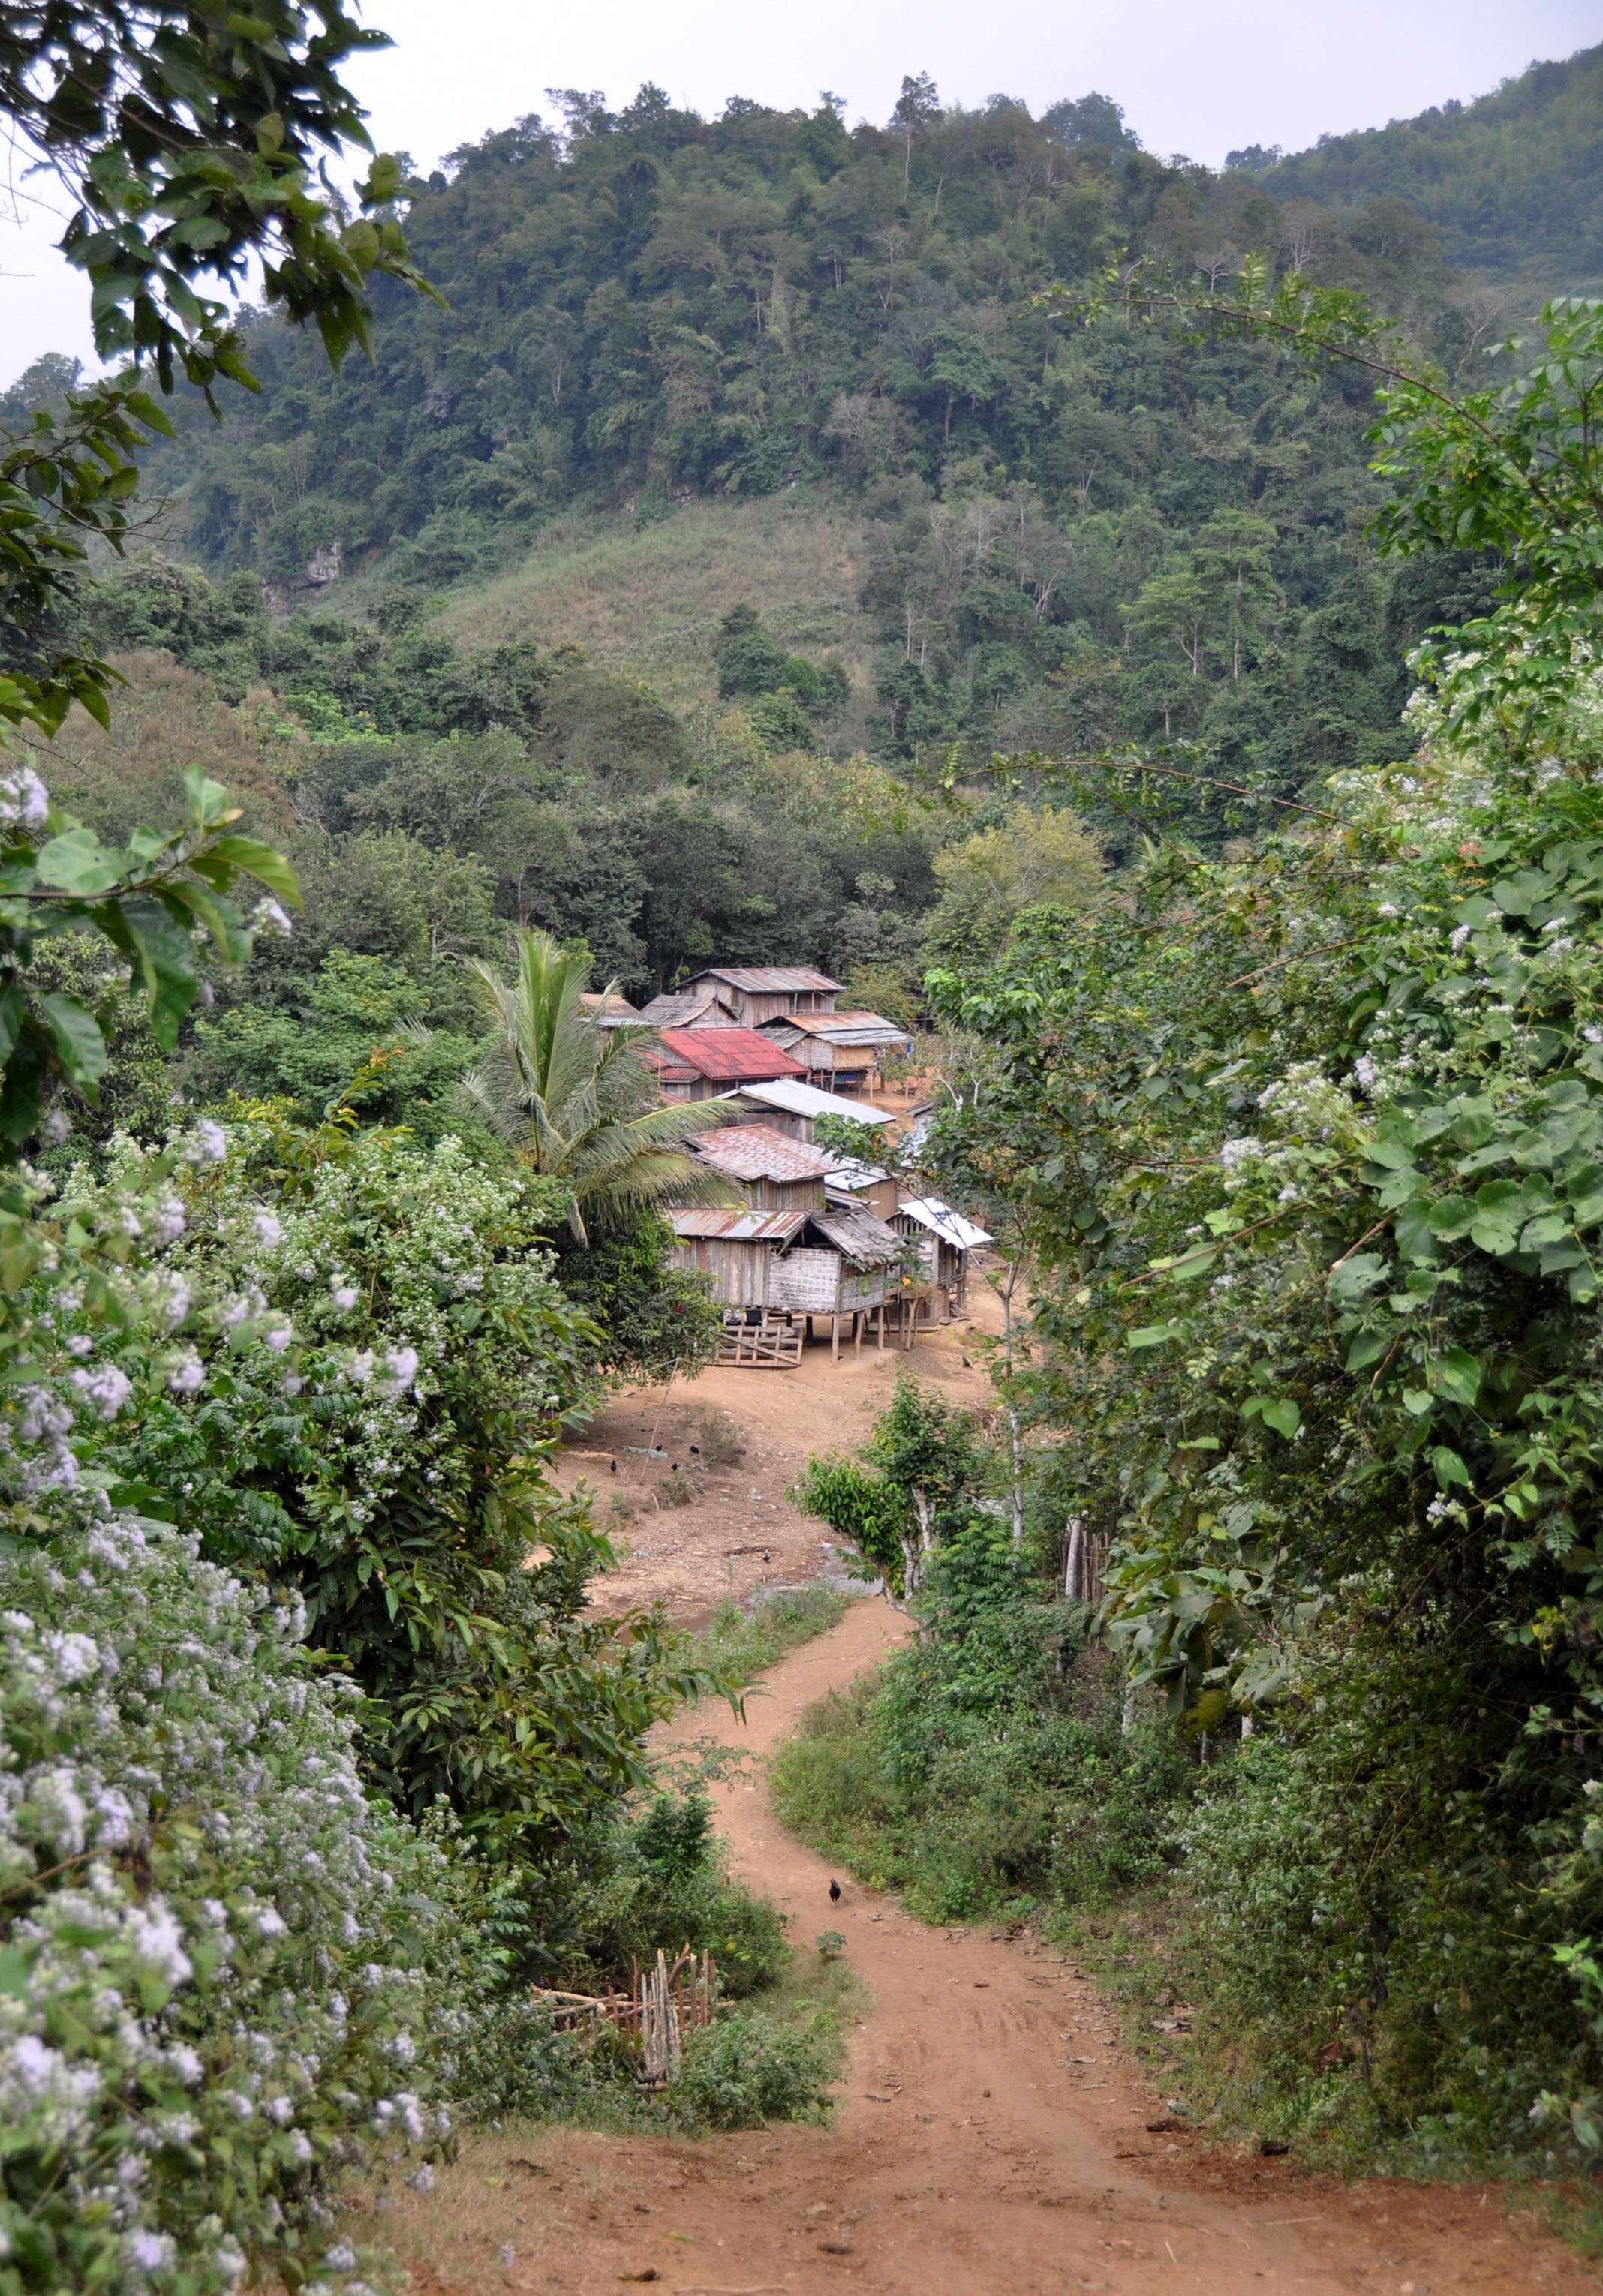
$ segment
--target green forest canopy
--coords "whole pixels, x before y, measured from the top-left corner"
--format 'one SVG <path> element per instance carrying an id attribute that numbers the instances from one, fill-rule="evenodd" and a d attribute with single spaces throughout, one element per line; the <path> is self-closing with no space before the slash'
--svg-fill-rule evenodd
<path id="1" fill-rule="evenodd" d="M 1321 136 L 1313 150 L 1285 157 L 1260 147 L 1229 155 L 1229 164 L 1252 169 L 1263 188 L 1287 203 L 1305 199 L 1336 209 L 1364 204 L 1384 195 L 1402 196 L 1439 229 L 1448 261 L 1516 289 L 1560 294 L 1592 291 L 1603 277 L 1603 47 L 1593 47 L 1559 62 L 1541 62 L 1469 105 L 1450 101 L 1380 129 Z"/>

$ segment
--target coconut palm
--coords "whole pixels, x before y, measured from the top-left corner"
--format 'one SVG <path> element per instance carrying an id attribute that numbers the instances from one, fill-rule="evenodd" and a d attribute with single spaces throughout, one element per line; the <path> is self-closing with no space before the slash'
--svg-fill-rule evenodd
<path id="1" fill-rule="evenodd" d="M 728 1184 L 686 1152 L 687 1142 L 723 1123 L 727 1111 L 717 1103 L 662 1104 L 655 1076 L 644 1055 L 641 1029 L 599 1028 L 582 1001 L 590 972 L 588 959 L 563 950 L 545 932 L 520 928 L 515 934 L 516 972 L 508 981 L 484 962 L 473 962 L 477 996 L 495 1033 L 491 1052 L 458 1087 L 462 1101 L 536 1171 L 567 1182 L 572 1193 L 569 1221 L 577 1241 L 588 1244 L 591 1233 L 623 1226 L 643 1210 L 733 1201 Z M 613 982 L 597 1009 L 618 992 Z"/>

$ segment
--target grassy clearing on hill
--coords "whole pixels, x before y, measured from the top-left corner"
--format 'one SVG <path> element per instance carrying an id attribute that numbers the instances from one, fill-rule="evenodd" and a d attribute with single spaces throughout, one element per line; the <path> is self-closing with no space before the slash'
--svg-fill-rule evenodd
<path id="1" fill-rule="evenodd" d="M 759 605 L 780 643 L 812 652 L 836 648 L 859 675 L 874 641 L 856 607 L 859 521 L 811 499 L 770 497 L 749 502 L 703 501 L 685 504 L 661 521 L 639 527 L 630 517 L 578 514 L 557 521 L 542 533 L 520 567 L 488 584 L 455 590 L 435 627 L 470 646 L 531 638 L 544 649 L 577 643 L 597 665 L 650 680 L 667 698 L 680 702 L 710 699 L 716 692 L 715 654 L 719 618 L 742 600 Z"/>

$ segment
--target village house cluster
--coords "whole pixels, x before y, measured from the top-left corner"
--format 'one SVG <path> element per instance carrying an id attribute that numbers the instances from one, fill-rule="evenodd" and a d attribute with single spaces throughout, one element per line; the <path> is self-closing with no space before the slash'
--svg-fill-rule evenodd
<path id="1" fill-rule="evenodd" d="M 909 1048 L 908 1032 L 875 1013 L 835 1010 L 840 984 L 808 967 L 711 967 L 637 1012 L 615 997 L 596 1010 L 598 1026 L 645 1026 L 665 1099 L 728 1102 L 729 1122 L 695 1143 L 695 1153 L 728 1186 L 731 1202 L 671 1212 L 677 1265 L 705 1274 L 725 1312 L 724 1362 L 776 1369 L 798 1363 L 804 1337 L 826 1325 L 837 1359 L 843 1335 L 859 1349 L 866 1337 L 912 1346 L 920 1323 L 947 1322 L 966 1312 L 969 1255 L 991 1241 L 989 1234 L 939 1200 L 920 1193 L 885 1166 L 840 1154 L 815 1143 L 818 1119 L 834 1114 L 888 1135 L 895 1119 L 871 1102 L 886 1054 Z"/>

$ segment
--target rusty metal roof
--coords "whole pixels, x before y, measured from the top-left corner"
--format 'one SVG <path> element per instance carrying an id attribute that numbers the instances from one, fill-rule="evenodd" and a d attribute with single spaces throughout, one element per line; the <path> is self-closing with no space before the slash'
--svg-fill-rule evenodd
<path id="1" fill-rule="evenodd" d="M 779 1246 L 788 1244 L 806 1224 L 807 1210 L 760 1210 L 741 1207 L 709 1207 L 670 1211 L 666 1216 L 677 1236 L 686 1240 L 713 1240 L 726 1242 L 753 1242 Z"/>
<path id="2" fill-rule="evenodd" d="M 824 1210 L 815 1210 L 810 1214 L 810 1223 L 849 1259 L 859 1266 L 886 1265 L 897 1259 L 902 1248 L 900 1237 L 864 1205 L 831 1203 Z"/>
<path id="3" fill-rule="evenodd" d="M 696 1142 L 695 1152 L 707 1164 L 740 1180 L 791 1183 L 821 1180 L 830 1166 L 822 1152 L 764 1124 L 755 1123 L 723 1130 Z"/>
<path id="4" fill-rule="evenodd" d="M 737 1018 L 732 1007 L 724 1002 L 712 984 L 699 989 L 657 996 L 643 1009 L 640 1016 L 646 1025 L 660 1028 L 734 1024 Z M 707 1019 L 709 1014 L 728 1015 L 728 1021 Z"/>
<path id="5" fill-rule="evenodd" d="M 752 995 L 836 992 L 842 984 L 818 972 L 805 967 L 734 967 L 717 966 L 703 968 L 692 980 L 715 980 L 728 984 L 740 991 Z"/>
<path id="6" fill-rule="evenodd" d="M 601 992 L 588 992 L 580 995 L 580 1006 L 600 1028 L 636 1025 L 641 1021 L 643 1014 L 619 994 L 606 995 Z"/>
<path id="7" fill-rule="evenodd" d="M 744 1028 L 667 1029 L 657 1031 L 658 1042 L 672 1062 L 688 1067 L 707 1078 L 722 1082 L 767 1081 L 782 1077 L 806 1077 L 805 1065 L 757 1030 Z"/>
<path id="8" fill-rule="evenodd" d="M 834 1013 L 785 1016 L 799 1033 L 843 1044 L 903 1043 L 909 1041 L 911 1032 L 877 1014 L 866 1012 Z M 769 1023 L 769 1029 L 771 1034 L 777 1024 Z"/>

